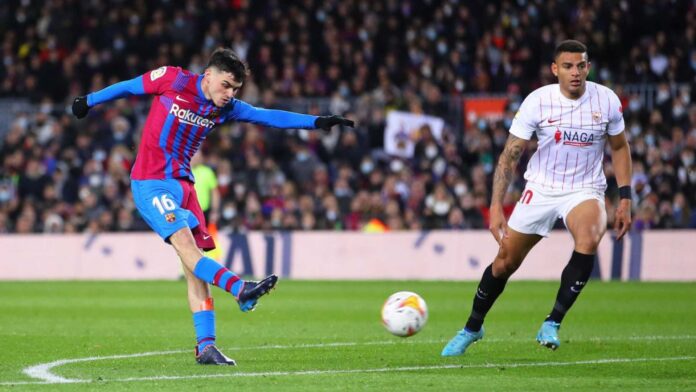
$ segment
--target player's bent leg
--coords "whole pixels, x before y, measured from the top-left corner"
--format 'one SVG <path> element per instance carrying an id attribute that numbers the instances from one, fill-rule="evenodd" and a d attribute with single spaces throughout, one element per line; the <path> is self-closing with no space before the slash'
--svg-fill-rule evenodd
<path id="1" fill-rule="evenodd" d="M 189 227 L 185 227 L 173 233 L 169 238 L 169 241 L 176 251 L 185 267 L 191 272 L 195 271 L 196 266 L 198 261 L 204 256 L 202 252 L 198 247 L 191 231 Z"/>
<path id="2" fill-rule="evenodd" d="M 494 260 L 492 266 L 492 272 L 494 277 L 507 279 L 518 269 L 531 249 L 540 241 L 542 237 L 536 234 L 525 234 L 508 227 L 508 237 L 504 238 L 499 248 L 499 251 Z"/>
<path id="3" fill-rule="evenodd" d="M 235 274 L 212 259 L 204 256 L 202 252 L 197 246 L 191 231 L 187 226 L 171 235 L 169 239 L 179 255 L 184 265 L 196 278 L 219 287 L 237 297 L 243 285 L 243 281 Z"/>
<path id="4" fill-rule="evenodd" d="M 572 208 L 565 218 L 566 225 L 573 236 L 575 243 L 575 248 L 568 263 L 562 272 L 560 285 L 553 308 L 540 328 L 536 338 L 538 343 L 553 350 L 557 349 L 561 345 L 558 333 L 561 323 L 565 316 L 577 299 L 590 277 L 593 269 L 596 250 L 606 229 L 606 215 L 603 205 L 595 198 L 582 201 Z"/>
<path id="5" fill-rule="evenodd" d="M 566 225 L 573 237 L 575 245 L 574 251 L 585 254 L 595 254 L 598 246 L 606 230 L 607 220 L 605 206 L 596 199 L 589 199 L 581 202 L 571 209 L 565 219 Z"/>
<path id="6" fill-rule="evenodd" d="M 508 237 L 504 238 L 497 255 L 492 264 L 485 269 L 474 296 L 472 310 L 465 326 L 447 344 L 442 351 L 441 356 L 451 356 L 462 355 L 471 344 L 483 338 L 484 333 L 483 326 L 484 318 L 502 292 L 510 275 L 519 267 L 528 253 L 542 237 L 535 234 L 526 234 L 518 232 L 509 228 Z"/>
<path id="7" fill-rule="evenodd" d="M 187 282 L 187 288 L 189 305 L 192 312 L 196 312 L 201 310 L 201 304 L 211 297 L 210 289 L 208 283 L 196 277 L 185 265 L 183 269 L 185 278 Z"/>
<path id="8" fill-rule="evenodd" d="M 205 257 L 196 244 L 191 230 L 186 227 L 176 232 L 169 238 L 186 267 L 191 271 L 195 277 L 221 288 L 234 296 L 243 312 L 251 311 L 255 308 L 260 297 L 268 293 L 276 286 L 278 278 L 276 275 L 271 275 L 259 282 L 241 280 L 238 276 L 209 257 Z"/>

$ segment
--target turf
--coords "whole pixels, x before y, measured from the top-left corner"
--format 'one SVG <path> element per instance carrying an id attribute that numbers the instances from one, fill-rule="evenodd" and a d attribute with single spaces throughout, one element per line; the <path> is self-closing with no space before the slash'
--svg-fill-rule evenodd
<path id="1" fill-rule="evenodd" d="M 183 282 L 0 282 L 0 390 L 191 390 L 202 387 L 206 390 L 280 391 L 343 390 L 413 391 L 432 390 L 646 390 L 696 390 L 696 283 L 609 283 L 591 282 L 562 326 L 560 350 L 552 351 L 537 345 L 533 337 L 551 306 L 558 284 L 554 282 L 511 282 L 487 318 L 485 338 L 460 357 L 443 359 L 439 354 L 446 341 L 461 327 L 470 308 L 475 282 L 340 282 L 282 281 L 272 295 L 263 299 L 255 313 L 242 314 L 232 300 L 216 289 L 218 347 L 239 362 L 237 368 L 196 366 L 193 356 L 193 331 Z M 391 336 L 382 328 L 378 311 L 389 294 L 402 290 L 416 291 L 428 301 L 430 316 L 427 326 L 416 336 L 406 339 Z M 66 359 L 83 359 L 62 363 L 50 369 L 52 377 L 83 381 L 74 383 L 47 383 L 24 374 L 24 368 Z"/>

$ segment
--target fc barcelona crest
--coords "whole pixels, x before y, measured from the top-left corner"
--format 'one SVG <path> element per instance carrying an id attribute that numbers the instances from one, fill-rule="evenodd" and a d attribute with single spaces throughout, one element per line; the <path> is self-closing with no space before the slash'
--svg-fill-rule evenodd
<path id="1" fill-rule="evenodd" d="M 592 112 L 592 116 L 593 122 L 597 123 L 601 123 L 602 117 L 601 112 Z"/>
<path id="2" fill-rule="evenodd" d="M 165 219 L 168 223 L 172 223 L 176 221 L 176 217 L 174 213 L 169 213 L 165 214 Z"/>
<path id="3" fill-rule="evenodd" d="M 220 109 L 218 108 L 214 108 L 209 114 L 204 117 L 210 120 L 212 120 L 220 116 Z"/>

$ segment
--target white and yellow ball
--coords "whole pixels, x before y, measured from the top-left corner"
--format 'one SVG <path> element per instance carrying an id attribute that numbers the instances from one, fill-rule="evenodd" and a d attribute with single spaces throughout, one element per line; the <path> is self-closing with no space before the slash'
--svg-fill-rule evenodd
<path id="1" fill-rule="evenodd" d="M 385 302 L 382 308 L 381 314 L 383 324 L 388 331 L 396 336 L 405 337 L 412 336 L 421 330 L 427 322 L 428 316 L 428 311 L 426 303 L 421 296 L 413 292 L 405 291 L 401 291 L 391 295 Z"/>

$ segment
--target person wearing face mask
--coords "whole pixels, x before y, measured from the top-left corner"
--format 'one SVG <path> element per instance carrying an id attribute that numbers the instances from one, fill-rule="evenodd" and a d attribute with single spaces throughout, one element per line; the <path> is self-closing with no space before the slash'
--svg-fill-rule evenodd
<path id="1" fill-rule="evenodd" d="M 329 130 L 336 125 L 354 127 L 353 121 L 337 116 L 318 116 L 258 108 L 236 98 L 249 73 L 247 66 L 232 49 L 220 48 L 213 52 L 202 75 L 175 67 L 163 66 L 130 80 L 119 82 L 103 89 L 74 99 L 71 112 L 79 119 L 85 118 L 92 107 L 117 99 L 132 96 L 150 95 L 154 97 L 144 127 L 136 159 L 131 174 L 131 187 L 136 207 L 150 227 L 166 242 L 172 245 L 183 264 L 188 287 L 189 306 L 192 313 L 196 335 L 195 358 L 200 365 L 236 365 L 235 361 L 222 354 L 215 345 L 215 316 L 212 296 L 208 285 L 212 284 L 231 294 L 244 313 L 254 309 L 260 297 L 268 293 L 276 284 L 278 277 L 273 274 L 258 282 L 245 280 L 202 253 L 215 248 L 215 244 L 206 228 L 206 221 L 194 187 L 194 176 L 191 169 L 191 159 L 209 133 L 221 124 L 238 121 L 285 129 L 320 129 Z"/>
<path id="2" fill-rule="evenodd" d="M 304 143 L 301 142 L 296 145 L 294 157 L 290 164 L 290 173 L 301 189 L 308 191 L 314 186 L 313 179 L 313 175 L 316 169 L 322 165 L 322 163 L 314 152 Z"/>
<path id="3" fill-rule="evenodd" d="M 221 209 L 219 225 L 219 230 L 230 231 L 236 231 L 238 224 L 238 215 L 237 210 L 236 203 L 228 200 L 224 202 Z"/>
<path id="4" fill-rule="evenodd" d="M 420 127 L 418 134 L 419 138 L 414 147 L 414 153 L 415 163 L 417 167 L 421 167 L 426 162 L 432 162 L 437 157 L 442 155 L 441 148 L 435 138 L 429 125 L 425 124 Z"/>
<path id="5" fill-rule="evenodd" d="M 610 147 L 614 172 L 619 188 L 620 201 L 616 209 L 615 225 L 617 239 L 621 239 L 631 227 L 631 155 L 626 136 L 621 104 L 617 95 L 607 87 L 586 80 L 590 67 L 586 46 L 579 41 L 567 40 L 556 45 L 551 70 L 559 82 L 538 88 L 525 98 L 509 129 L 510 134 L 497 163 L 493 181 L 489 228 L 499 247 L 499 253 L 485 270 L 474 296 L 472 309 L 466 324 L 442 349 L 442 356 L 461 356 L 472 344 L 484 337 L 483 323 L 486 315 L 502 292 L 509 278 L 521 265 L 529 251 L 548 234 L 560 217 L 574 238 L 574 250 L 561 275 L 560 284 L 554 304 L 536 336 L 537 343 L 554 350 L 561 346 L 558 331 L 565 316 L 587 283 L 594 267 L 596 250 L 607 226 L 604 191 L 608 188 L 602 165 L 605 145 Z M 534 134 L 538 137 L 538 148 L 529 160 L 525 174 L 526 188 L 507 223 L 503 209 L 504 200 L 523 151 Z"/>

